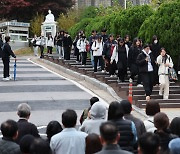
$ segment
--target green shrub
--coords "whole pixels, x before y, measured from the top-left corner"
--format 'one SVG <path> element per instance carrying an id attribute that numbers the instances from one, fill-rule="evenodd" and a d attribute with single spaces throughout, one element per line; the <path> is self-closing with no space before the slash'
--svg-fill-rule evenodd
<path id="1" fill-rule="evenodd" d="M 117 15 L 113 23 L 113 33 L 117 35 L 118 34 L 122 36 L 123 37 L 127 34 L 128 34 L 133 38 L 137 37 L 139 29 L 142 24 L 145 20 L 147 18 L 151 16 L 153 12 L 153 11 L 148 5 L 145 5 L 141 6 L 135 6 L 130 8 L 126 10 L 124 10 Z"/>
<path id="2" fill-rule="evenodd" d="M 174 57 L 174 61 L 176 62 L 179 54 L 180 45 L 179 41 L 180 25 L 180 11 L 179 13 L 180 7 L 180 0 L 179 2 L 175 2 L 162 4 L 156 12 L 142 24 L 141 28 L 140 28 L 138 36 L 140 37 L 147 42 L 151 42 L 151 39 L 153 35 L 157 35 L 159 39 L 161 46 L 165 47 L 172 57 Z"/>

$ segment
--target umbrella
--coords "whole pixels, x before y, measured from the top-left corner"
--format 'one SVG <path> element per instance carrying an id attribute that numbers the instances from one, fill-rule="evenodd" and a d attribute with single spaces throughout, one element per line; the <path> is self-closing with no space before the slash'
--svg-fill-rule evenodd
<path id="1" fill-rule="evenodd" d="M 14 82 L 16 79 L 16 60 L 15 58 L 14 69 Z"/>

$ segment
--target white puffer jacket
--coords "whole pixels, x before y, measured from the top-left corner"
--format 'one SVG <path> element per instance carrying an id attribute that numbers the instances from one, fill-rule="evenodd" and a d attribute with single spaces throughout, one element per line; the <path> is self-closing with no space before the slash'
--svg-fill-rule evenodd
<path id="1" fill-rule="evenodd" d="M 164 61 L 163 63 L 162 60 L 163 58 L 160 54 L 157 58 L 157 62 L 159 66 L 158 75 L 168 75 L 168 68 L 171 67 L 173 67 L 173 63 L 171 57 L 167 54 L 166 53 L 167 57 L 166 62 L 164 65 Z M 166 64 L 169 64 L 169 67 L 166 66 L 165 65 Z"/>

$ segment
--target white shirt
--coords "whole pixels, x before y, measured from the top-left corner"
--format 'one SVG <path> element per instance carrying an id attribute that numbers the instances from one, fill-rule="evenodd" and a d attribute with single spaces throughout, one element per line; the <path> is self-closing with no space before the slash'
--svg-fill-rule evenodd
<path id="1" fill-rule="evenodd" d="M 50 146 L 53 152 L 53 154 L 85 154 L 85 145 L 86 147 L 85 139 L 87 135 L 86 133 L 79 131 L 78 131 L 74 128 L 64 128 L 63 131 L 57 134 L 52 137 L 50 142 Z"/>

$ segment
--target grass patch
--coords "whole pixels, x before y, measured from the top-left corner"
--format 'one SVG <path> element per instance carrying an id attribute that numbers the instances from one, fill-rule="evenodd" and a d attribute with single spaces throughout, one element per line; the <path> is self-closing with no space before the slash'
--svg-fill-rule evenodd
<path id="1" fill-rule="evenodd" d="M 26 48 L 22 48 L 15 51 L 15 54 L 18 55 L 23 55 L 21 56 L 29 55 L 33 55 L 33 49 L 30 47 L 24 47 Z"/>

